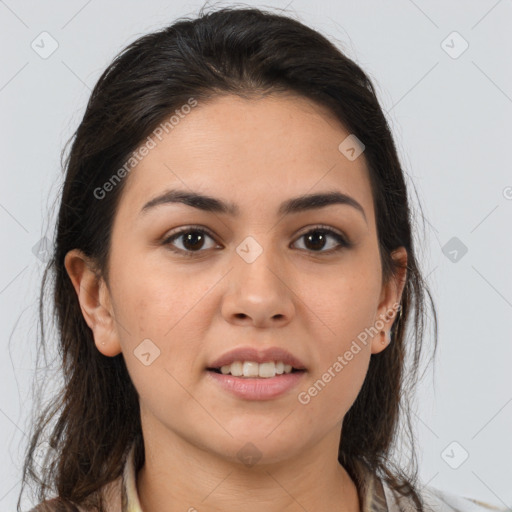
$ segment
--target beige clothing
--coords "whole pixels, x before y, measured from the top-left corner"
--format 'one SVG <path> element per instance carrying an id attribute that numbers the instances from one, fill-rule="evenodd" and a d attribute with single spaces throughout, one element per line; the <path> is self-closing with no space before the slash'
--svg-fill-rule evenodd
<path id="1" fill-rule="evenodd" d="M 398 501 L 396 495 L 383 481 L 375 476 L 364 471 L 359 464 L 358 468 L 363 484 L 360 490 L 360 495 L 363 506 L 362 512 L 412 512 L 416 510 L 412 500 L 401 497 Z M 108 512 L 143 512 L 139 501 L 136 484 L 136 469 L 134 465 L 134 445 L 129 450 L 123 473 L 120 477 L 106 486 L 104 490 L 108 500 Z M 427 505 L 435 512 L 488 512 L 493 511 L 512 512 L 511 508 L 494 506 L 468 498 L 441 491 L 431 487 L 424 487 L 420 492 Z M 33 509 L 28 512 L 64 512 L 72 509 L 60 508 L 57 500 L 52 500 Z M 76 512 L 89 512 L 85 507 L 76 507 Z M 200 512 L 207 511 L 207 507 L 202 507 Z"/>

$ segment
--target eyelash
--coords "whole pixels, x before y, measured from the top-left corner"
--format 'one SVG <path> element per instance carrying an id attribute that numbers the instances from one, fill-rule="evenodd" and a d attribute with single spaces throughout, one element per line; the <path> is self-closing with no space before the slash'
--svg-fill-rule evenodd
<path id="1" fill-rule="evenodd" d="M 329 255 L 337 252 L 343 249 L 350 249 L 353 245 L 346 237 L 324 225 L 319 225 L 313 227 L 308 231 L 300 235 L 297 239 L 298 240 L 311 233 L 318 232 L 335 238 L 339 245 L 332 249 L 326 251 L 320 250 L 321 251 L 305 250 L 315 255 L 320 254 Z M 172 245 L 172 242 L 187 233 L 199 233 L 206 235 L 215 240 L 212 234 L 207 230 L 199 226 L 189 226 L 180 230 L 167 237 L 162 243 L 163 245 L 167 245 L 171 251 L 189 257 L 194 257 L 202 252 L 206 252 L 206 250 L 202 249 L 194 251 L 178 249 Z"/>

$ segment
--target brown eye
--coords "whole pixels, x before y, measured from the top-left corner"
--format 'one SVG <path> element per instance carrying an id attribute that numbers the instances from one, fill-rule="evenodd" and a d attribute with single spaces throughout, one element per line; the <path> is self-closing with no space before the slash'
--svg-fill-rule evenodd
<path id="1" fill-rule="evenodd" d="M 328 228 L 317 227 L 300 236 L 298 240 L 304 239 L 305 249 L 313 252 L 330 253 L 337 251 L 343 248 L 348 248 L 352 246 L 342 235 Z M 329 239 L 333 239 L 338 243 L 329 244 Z M 327 250 L 323 250 L 326 246 L 330 245 Z"/>
<path id="2" fill-rule="evenodd" d="M 172 251 L 182 255 L 193 257 L 209 249 L 216 248 L 215 239 L 204 229 L 197 227 L 189 226 L 174 233 L 163 241 L 162 244 L 168 246 Z M 348 248 L 352 247 L 352 243 L 345 237 L 339 233 L 326 227 L 319 226 L 301 235 L 298 240 L 304 239 L 304 250 L 314 253 L 325 254 L 330 254 L 338 251 L 344 248 Z M 209 238 L 214 244 L 206 247 L 205 246 Z"/>
<path id="3" fill-rule="evenodd" d="M 194 255 L 193 253 L 201 252 L 204 247 L 205 243 L 208 238 L 214 240 L 204 229 L 190 228 L 183 229 L 175 233 L 163 241 L 163 245 L 170 245 L 171 250 L 188 255 Z M 181 239 L 182 248 L 175 246 L 175 241 Z"/>

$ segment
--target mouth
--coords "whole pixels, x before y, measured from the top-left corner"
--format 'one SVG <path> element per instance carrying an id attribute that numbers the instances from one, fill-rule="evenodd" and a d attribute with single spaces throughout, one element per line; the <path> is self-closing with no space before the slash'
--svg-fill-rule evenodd
<path id="1" fill-rule="evenodd" d="M 207 362 L 206 369 L 209 373 L 220 375 L 239 378 L 266 379 L 300 373 L 305 373 L 307 369 L 304 363 L 296 356 L 292 354 L 286 349 L 278 347 L 268 347 L 264 349 L 247 346 L 246 347 L 240 346 L 222 355 L 215 360 Z"/>
<path id="2" fill-rule="evenodd" d="M 286 373 L 303 373 L 306 371 L 302 369 L 300 369 L 292 368 L 290 372 L 280 374 L 276 374 L 276 376 L 288 374 Z M 206 368 L 206 370 L 212 372 L 220 374 L 227 375 L 227 373 L 222 373 L 220 368 Z M 229 374 L 229 375 L 238 377 L 249 378 L 272 378 L 270 377 L 252 376 L 238 375 L 234 375 L 230 373 Z"/>
<path id="3" fill-rule="evenodd" d="M 299 357 L 280 347 L 264 347 L 239 346 L 225 353 L 216 359 L 206 363 L 205 374 L 209 382 L 215 387 L 238 399 L 251 401 L 272 400 L 291 395 L 292 390 L 305 380 L 308 370 Z"/>
<path id="4" fill-rule="evenodd" d="M 305 368 L 296 368 L 289 364 L 286 364 L 282 361 L 268 361 L 260 363 L 253 361 L 235 361 L 230 364 L 227 364 L 220 367 L 210 367 L 206 368 L 207 371 L 227 376 L 245 379 L 268 379 L 288 375 L 294 373 L 301 373 L 305 372 Z"/>
<path id="5" fill-rule="evenodd" d="M 236 361 L 231 364 L 220 367 L 209 367 L 205 369 L 209 382 L 239 399 L 254 401 L 269 400 L 276 399 L 291 392 L 305 378 L 306 370 L 292 367 L 279 362 L 270 361 L 262 363 Z"/>

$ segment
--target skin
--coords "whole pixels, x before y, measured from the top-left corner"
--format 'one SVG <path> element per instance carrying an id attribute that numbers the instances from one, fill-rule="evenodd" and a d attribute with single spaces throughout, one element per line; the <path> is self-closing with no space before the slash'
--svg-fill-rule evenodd
<path id="1" fill-rule="evenodd" d="M 359 511 L 356 486 L 337 459 L 342 421 L 362 387 L 371 355 L 384 351 L 394 316 L 357 354 L 306 406 L 297 401 L 298 392 L 306 390 L 349 349 L 356 337 L 400 302 L 406 271 L 383 286 L 372 196 L 364 154 L 350 162 L 337 148 L 349 133 L 327 110 L 300 96 L 276 94 L 256 100 L 225 96 L 197 106 L 129 173 L 114 222 L 109 263 L 109 283 L 97 278 L 88 259 L 78 250 L 69 251 L 64 262 L 99 351 L 108 357 L 123 353 L 130 375 L 139 394 L 146 460 L 137 477 L 138 496 L 145 512 L 200 510 L 218 511 L 279 512 L 343 510 Z M 299 387 L 274 400 L 254 401 L 237 398 L 210 382 L 205 367 L 222 353 L 242 345 L 285 348 L 303 361 L 308 370 Z M 169 188 L 192 190 L 238 204 L 240 217 L 202 211 L 183 204 L 163 204 L 140 215 L 146 202 Z M 289 198 L 333 189 L 349 195 L 363 206 L 366 218 L 352 206 L 337 204 L 283 217 L 276 214 L 279 204 Z M 162 241 L 179 228 L 197 224 L 210 230 L 213 237 L 187 244 L 183 236 L 174 240 L 174 247 L 194 253 L 192 257 L 176 254 Z M 354 246 L 326 254 L 339 243 L 329 235 L 324 245 L 309 243 L 304 235 L 320 223 L 346 235 Z M 254 262 L 248 264 L 235 250 L 247 236 L 252 236 L 264 250 Z M 143 339 L 151 339 L 161 354 L 147 367 L 133 353 Z M 236 453 L 250 441 L 262 455 L 256 466 L 245 465 Z M 392 255 L 405 266 L 407 254 L 402 247 Z"/>

